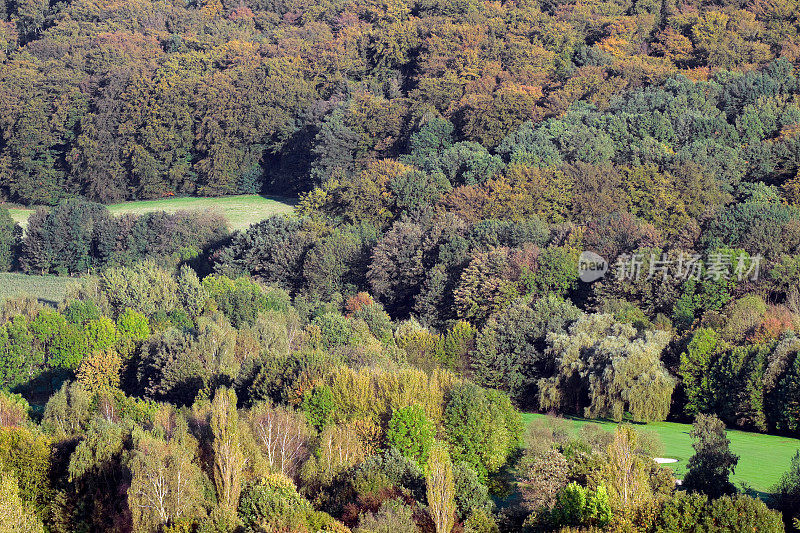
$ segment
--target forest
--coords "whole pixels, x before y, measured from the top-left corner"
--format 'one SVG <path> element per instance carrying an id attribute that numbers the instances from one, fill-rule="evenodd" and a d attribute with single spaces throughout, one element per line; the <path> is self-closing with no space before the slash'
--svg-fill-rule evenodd
<path id="1" fill-rule="evenodd" d="M 793 531 L 800 529 L 800 450 L 767 493 L 730 482 L 740 458 L 731 450 L 726 428 L 800 438 L 800 4 L 795 0 L 615 0 L 364 0 L 334 1 L 0 0 L 0 270 L 73 279 L 66 298 L 54 306 L 25 296 L 0 301 L 0 533 L 144 532 L 149 533 L 317 532 L 402 533 Z M 191 211 L 111 214 L 104 204 L 122 201 L 257 193 L 297 197 L 296 209 L 233 232 L 220 213 Z M 662 451 L 646 424 L 665 420 L 690 423 L 694 453 L 681 480 L 655 460 Z M 522 421 L 528 412 L 621 423 L 611 432 L 591 422 L 574 431 L 556 417 Z M 589 252 L 607 266 L 603 275 L 587 281 L 581 269 Z M 6 206 L 36 209 L 22 227 Z"/>
<path id="2" fill-rule="evenodd" d="M 507 138 L 525 124 L 562 116 L 577 102 L 628 122 L 627 112 L 646 112 L 643 101 L 624 111 L 616 97 L 683 79 L 713 84 L 701 90 L 710 102 L 675 100 L 669 109 L 685 108 L 685 117 L 670 130 L 668 109 L 647 118 L 659 124 L 628 123 L 627 131 L 611 130 L 575 115 L 586 127 L 558 140 L 561 158 L 549 159 L 542 153 L 525 160 L 526 166 L 548 166 L 569 162 L 664 166 L 670 159 L 727 162 L 723 185 L 743 171 L 758 179 L 773 173 L 785 179 L 794 168 L 762 145 L 767 139 L 777 145 L 792 144 L 791 87 L 779 86 L 782 74 L 736 82 L 737 74 L 756 70 L 781 59 L 777 71 L 800 57 L 796 0 L 707 1 L 695 0 L 526 0 L 499 2 L 472 0 L 300 0 L 296 2 L 248 0 L 157 1 L 147 0 L 5 0 L 0 6 L 0 196 L 19 204 L 53 205 L 65 197 L 80 195 L 102 202 L 159 197 L 168 194 L 224 195 L 239 192 L 299 193 L 365 169 L 370 162 L 407 154 L 412 134 L 431 118 L 442 117 L 452 123 L 456 147 L 443 158 L 441 171 L 458 184 L 486 181 L 500 170 L 491 155 L 509 156 Z M 641 145 L 628 145 L 629 135 L 643 137 Z M 454 170 L 473 167 L 474 177 Z M 608 134 L 594 138 L 593 127 Z"/>

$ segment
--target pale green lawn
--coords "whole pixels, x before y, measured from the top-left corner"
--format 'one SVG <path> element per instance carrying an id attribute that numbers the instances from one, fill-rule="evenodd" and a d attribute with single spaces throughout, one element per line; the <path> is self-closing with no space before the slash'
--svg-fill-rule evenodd
<path id="1" fill-rule="evenodd" d="M 27 223 L 27 219 L 34 210 L 22 208 L 9 208 L 9 212 L 13 220 L 22 226 L 25 227 Z"/>
<path id="2" fill-rule="evenodd" d="M 115 215 L 120 215 L 128 213 L 143 213 L 155 211 L 174 212 L 180 210 L 218 211 L 226 217 L 231 230 L 241 230 L 274 214 L 292 212 L 295 201 L 287 198 L 267 197 L 256 195 L 238 195 L 232 196 L 210 198 L 202 197 L 185 197 L 126 202 L 107 205 L 109 212 Z M 11 216 L 24 227 L 33 209 L 9 208 Z"/>
<path id="3" fill-rule="evenodd" d="M 792 456 L 800 449 L 800 439 L 733 430 L 728 430 L 728 436 L 731 442 L 731 450 L 740 457 L 732 481 L 737 485 L 743 481 L 758 492 L 768 492 L 789 467 Z M 691 425 L 666 422 L 634 425 L 638 431 L 650 431 L 657 434 L 664 447 L 663 457 L 679 459 L 678 463 L 665 465 L 674 469 L 680 479 L 685 473 L 686 462 L 694 453 L 690 435 Z M 613 430 L 615 426 L 614 422 L 579 419 L 572 419 L 575 429 L 586 423 L 598 423 L 607 429 Z M 525 413 L 524 418 L 527 424 L 534 419 L 548 416 L 539 414 Z"/>
<path id="4" fill-rule="evenodd" d="M 0 301 L 10 297 L 15 297 L 27 295 L 32 296 L 44 303 L 56 305 L 63 300 L 70 284 L 77 283 L 76 279 L 68 277 L 31 275 L 16 273 L 0 273 Z"/>

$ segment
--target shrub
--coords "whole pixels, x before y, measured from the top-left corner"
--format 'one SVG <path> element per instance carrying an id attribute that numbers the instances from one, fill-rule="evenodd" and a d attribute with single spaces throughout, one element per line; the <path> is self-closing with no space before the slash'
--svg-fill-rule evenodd
<path id="1" fill-rule="evenodd" d="M 753 531 L 775 533 L 784 531 L 784 526 L 779 513 L 771 510 L 760 500 L 744 495 L 726 496 L 712 500 L 704 495 L 696 493 L 676 492 L 674 496 L 659 502 L 652 508 L 645 511 L 649 516 L 640 521 L 645 526 L 647 531 L 672 531 L 725 532 Z"/>
<path id="2" fill-rule="evenodd" d="M 607 491 L 603 485 L 594 490 L 587 489 L 573 482 L 559 492 L 555 506 L 550 515 L 550 522 L 556 526 L 592 524 L 603 528 L 611 521 L 612 515 Z"/>
<path id="3" fill-rule="evenodd" d="M 354 528 L 354 533 L 414 533 L 418 530 L 413 518 L 413 510 L 400 499 L 385 501 L 376 512 L 369 512 L 362 514 L 359 520 L 358 527 Z"/>

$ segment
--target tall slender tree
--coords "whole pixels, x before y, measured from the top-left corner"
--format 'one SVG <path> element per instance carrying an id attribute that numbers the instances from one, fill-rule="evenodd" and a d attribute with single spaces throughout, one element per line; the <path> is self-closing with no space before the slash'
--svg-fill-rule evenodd
<path id="1" fill-rule="evenodd" d="M 426 479 L 427 491 L 427 499 L 429 507 L 429 513 L 435 525 L 436 533 L 450 533 L 454 524 L 456 508 L 452 461 L 446 448 L 442 443 L 437 443 L 432 446 L 428 462 Z"/>
<path id="2" fill-rule="evenodd" d="M 637 452 L 637 433 L 632 427 L 621 425 L 616 428 L 613 440 L 606 450 L 606 460 L 603 470 L 603 474 L 613 503 L 620 509 L 629 509 L 634 508 L 647 501 L 651 494 L 650 486 L 648 484 L 643 458 Z"/>
<path id="3" fill-rule="evenodd" d="M 234 515 L 238 506 L 243 481 L 242 477 L 244 468 L 247 462 L 239 437 L 239 421 L 236 407 L 237 399 L 233 390 L 222 387 L 217 390 L 212 402 L 211 427 L 213 438 L 213 445 L 214 461 L 213 466 L 214 480 L 221 509 L 226 514 Z"/>

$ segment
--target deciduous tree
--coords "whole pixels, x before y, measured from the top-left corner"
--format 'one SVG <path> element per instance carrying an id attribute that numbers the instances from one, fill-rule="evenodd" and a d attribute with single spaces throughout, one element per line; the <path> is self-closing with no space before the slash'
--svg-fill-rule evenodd
<path id="1" fill-rule="evenodd" d="M 240 431 L 238 414 L 236 404 L 237 400 L 234 391 L 223 387 L 216 390 L 211 407 L 211 419 L 210 424 L 213 437 L 212 445 L 214 456 L 213 468 L 215 484 L 220 505 L 224 512 L 231 516 L 235 515 L 243 483 L 243 472 L 248 459 L 245 455 L 239 436 Z"/>
<path id="2" fill-rule="evenodd" d="M 452 464 L 449 453 L 444 445 L 439 442 L 432 446 L 427 466 L 426 484 L 427 490 L 427 500 L 429 508 L 429 513 L 434 523 L 436 533 L 450 533 L 454 525 L 456 509 L 454 498 L 454 486 Z"/>

